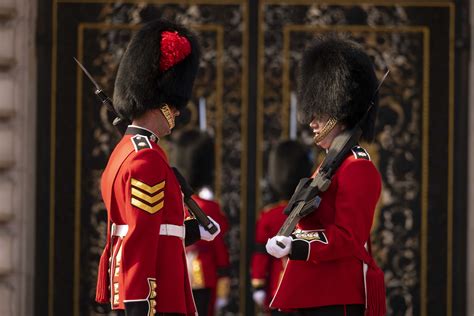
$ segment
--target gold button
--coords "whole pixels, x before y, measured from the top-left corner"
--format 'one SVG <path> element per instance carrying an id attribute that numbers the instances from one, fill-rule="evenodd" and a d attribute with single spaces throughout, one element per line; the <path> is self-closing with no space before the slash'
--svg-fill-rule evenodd
<path id="1" fill-rule="evenodd" d="M 114 296 L 114 305 L 118 305 L 119 303 L 119 296 L 120 295 L 116 294 Z"/>
<path id="2" fill-rule="evenodd" d="M 157 295 L 156 293 L 157 292 L 152 290 L 150 294 L 150 298 L 154 299 Z"/>
<path id="3" fill-rule="evenodd" d="M 155 315 L 156 313 L 156 309 L 154 308 L 152 308 L 152 315 Z"/>

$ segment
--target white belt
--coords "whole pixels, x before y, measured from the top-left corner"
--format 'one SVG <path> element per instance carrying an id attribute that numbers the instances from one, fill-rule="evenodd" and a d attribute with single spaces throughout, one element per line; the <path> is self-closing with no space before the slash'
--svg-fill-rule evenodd
<path id="1" fill-rule="evenodd" d="M 185 227 L 171 224 L 161 224 L 160 229 L 160 235 L 170 236 L 174 236 L 183 239 L 185 238 Z"/>
<path id="2" fill-rule="evenodd" d="M 159 234 L 161 235 L 168 236 L 174 236 L 183 239 L 185 238 L 185 227 L 171 224 L 161 224 L 160 226 L 160 230 Z M 111 229 L 111 235 L 114 236 L 125 237 L 128 231 L 128 225 L 118 225 L 113 223 Z"/>
<path id="3" fill-rule="evenodd" d="M 128 225 L 118 225 L 114 223 L 113 222 L 111 229 L 111 235 L 114 236 L 125 237 L 128 231 Z"/>

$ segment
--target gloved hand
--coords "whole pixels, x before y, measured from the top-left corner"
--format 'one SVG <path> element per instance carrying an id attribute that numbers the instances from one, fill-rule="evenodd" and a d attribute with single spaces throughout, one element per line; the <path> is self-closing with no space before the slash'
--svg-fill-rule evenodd
<path id="1" fill-rule="evenodd" d="M 216 298 L 215 307 L 216 312 L 221 310 L 222 309 L 226 306 L 227 306 L 229 301 L 228 298 Z"/>
<path id="2" fill-rule="evenodd" d="M 261 307 L 263 306 L 266 298 L 266 294 L 265 290 L 261 289 L 262 290 L 257 290 L 253 292 L 253 299 L 256 304 Z"/>
<path id="3" fill-rule="evenodd" d="M 281 236 L 275 236 L 267 240 L 266 247 L 266 249 L 269 254 L 277 258 L 281 258 L 285 256 L 290 255 L 289 254 L 291 250 L 291 245 L 292 239 L 291 237 Z M 282 249 L 277 243 L 277 241 L 285 246 Z"/>
<path id="4" fill-rule="evenodd" d="M 213 234 L 209 233 L 203 226 L 199 225 L 200 236 L 201 240 L 210 241 L 214 240 L 216 236 L 220 233 L 221 229 L 220 230 L 220 225 L 210 217 L 208 215 L 209 220 L 218 228 L 216 232 Z"/>

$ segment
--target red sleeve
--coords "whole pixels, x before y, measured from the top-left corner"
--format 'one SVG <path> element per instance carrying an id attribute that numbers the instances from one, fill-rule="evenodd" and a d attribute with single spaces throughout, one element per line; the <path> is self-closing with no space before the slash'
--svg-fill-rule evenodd
<path id="1" fill-rule="evenodd" d="M 324 261 L 338 259 L 344 257 L 352 256 L 368 239 L 373 219 L 374 212 L 381 190 L 381 182 L 380 175 L 371 161 L 363 159 L 358 159 L 341 166 L 338 177 L 335 204 L 335 215 L 334 224 L 327 225 L 323 231 L 319 232 L 320 236 L 319 240 L 310 242 L 295 239 L 292 244 L 292 258 L 314 261 Z M 307 249 L 305 259 L 304 256 L 305 248 Z"/>
<path id="2" fill-rule="evenodd" d="M 227 275 L 229 271 L 226 271 L 229 269 L 230 265 L 229 255 L 228 250 L 223 237 L 220 233 L 212 242 L 213 242 L 213 246 L 215 250 L 215 255 L 216 263 L 218 270 L 222 276 L 226 276 Z"/>
<path id="3" fill-rule="evenodd" d="M 212 208 L 213 208 L 211 217 L 220 225 L 221 231 L 220 235 L 224 235 L 228 232 L 229 228 L 229 224 L 226 216 L 222 210 L 221 209 L 218 203 L 214 202 Z"/>
<path id="4" fill-rule="evenodd" d="M 258 289 L 266 286 L 266 280 L 268 276 L 268 272 L 270 268 L 270 256 L 266 253 L 265 249 L 265 245 L 268 239 L 272 237 L 268 226 L 266 213 L 262 212 L 259 218 L 256 223 L 255 242 L 255 251 L 253 254 L 251 261 L 251 278 L 252 286 L 256 289 Z"/>
<path id="5" fill-rule="evenodd" d="M 221 231 L 219 235 L 212 241 L 215 252 L 216 263 L 218 271 L 221 276 L 227 276 L 229 273 L 230 263 L 229 254 L 224 238 L 225 235 L 229 229 L 229 225 L 226 217 L 220 208 L 219 203 L 213 203 L 213 209 L 211 217 L 220 225 Z"/>
<path id="6" fill-rule="evenodd" d="M 159 231 L 162 220 L 162 214 L 165 208 L 166 176 L 166 166 L 157 151 L 145 149 L 137 153 L 128 166 L 128 171 L 123 180 L 126 200 L 126 216 L 125 220 L 129 227 L 128 232 L 124 239 L 122 252 L 124 279 L 124 300 L 143 299 L 147 297 L 149 290 L 148 278 L 156 278 L 156 271 L 159 240 Z"/>

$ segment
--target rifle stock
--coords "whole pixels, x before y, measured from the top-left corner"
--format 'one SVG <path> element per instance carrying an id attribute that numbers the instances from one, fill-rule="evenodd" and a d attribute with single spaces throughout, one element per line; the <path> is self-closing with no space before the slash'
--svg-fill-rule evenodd
<path id="1" fill-rule="evenodd" d="M 303 178 L 298 185 L 290 200 L 290 202 L 285 210 L 286 215 L 289 210 L 289 214 L 276 236 L 290 236 L 301 219 L 315 211 L 321 202 L 320 193 L 325 191 L 330 187 L 332 177 L 349 152 L 357 143 L 362 132 L 357 125 L 354 129 L 343 132 L 335 138 L 317 174 L 311 182 L 309 186 L 302 185 Z M 277 242 L 280 247 L 284 248 L 283 243 Z"/>

